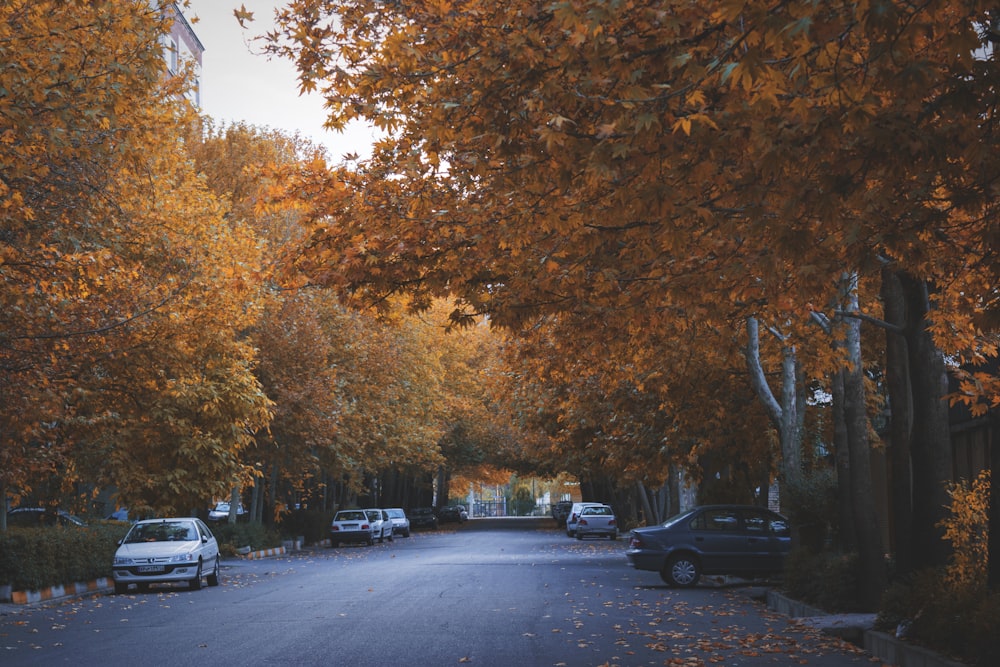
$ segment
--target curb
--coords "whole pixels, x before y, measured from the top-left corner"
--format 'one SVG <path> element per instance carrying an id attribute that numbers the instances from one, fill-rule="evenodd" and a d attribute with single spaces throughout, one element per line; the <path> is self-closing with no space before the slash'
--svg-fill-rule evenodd
<path id="1" fill-rule="evenodd" d="M 927 649 L 903 641 L 890 634 L 872 629 L 875 614 L 831 614 L 792 599 L 774 591 L 767 591 L 767 607 L 771 610 L 812 626 L 827 634 L 839 637 L 862 647 L 870 654 L 884 663 L 898 667 L 965 667 L 964 663 L 954 661 Z"/>
<path id="2" fill-rule="evenodd" d="M 0 596 L 0 602 L 7 602 L 24 605 L 50 601 L 60 598 L 78 596 L 113 589 L 113 579 L 109 577 L 102 577 L 86 582 L 78 582 L 47 587 L 37 591 L 10 591 L 8 599 L 6 595 Z M 245 558 L 251 560 L 287 554 L 285 547 L 280 547 L 247 553 Z"/>
<path id="3" fill-rule="evenodd" d="M 84 594 L 112 588 L 109 578 L 104 577 L 88 582 L 79 582 L 45 588 L 40 591 L 11 591 L 11 601 L 16 604 L 28 604 L 47 601 L 58 598 Z"/>
<path id="4" fill-rule="evenodd" d="M 250 552 L 244 556 L 250 560 L 264 558 L 266 557 L 283 555 L 287 552 L 286 547 L 280 547 L 256 551 Z"/>

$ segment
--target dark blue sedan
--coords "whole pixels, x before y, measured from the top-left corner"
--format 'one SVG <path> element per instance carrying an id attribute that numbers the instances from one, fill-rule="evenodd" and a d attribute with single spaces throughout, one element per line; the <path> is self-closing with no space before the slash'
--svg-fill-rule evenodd
<path id="1" fill-rule="evenodd" d="M 660 525 L 635 529 L 631 532 L 627 556 L 633 568 L 658 572 L 665 583 L 675 587 L 690 587 L 696 585 L 702 575 L 720 575 L 759 576 L 779 573 L 783 571 L 785 558 L 790 548 L 790 533 L 787 518 L 762 507 L 735 505 L 705 505 L 675 516 Z"/>

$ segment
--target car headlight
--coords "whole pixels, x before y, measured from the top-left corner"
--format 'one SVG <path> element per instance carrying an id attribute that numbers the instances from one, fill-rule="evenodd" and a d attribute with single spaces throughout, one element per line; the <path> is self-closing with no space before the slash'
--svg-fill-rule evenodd
<path id="1" fill-rule="evenodd" d="M 176 555 L 171 558 L 171 562 L 190 562 L 195 561 L 193 553 L 188 553 L 184 554 L 180 554 Z"/>
<path id="2" fill-rule="evenodd" d="M 113 565 L 118 566 L 129 566 L 133 565 L 133 559 L 131 558 L 119 556 L 114 557 Z"/>

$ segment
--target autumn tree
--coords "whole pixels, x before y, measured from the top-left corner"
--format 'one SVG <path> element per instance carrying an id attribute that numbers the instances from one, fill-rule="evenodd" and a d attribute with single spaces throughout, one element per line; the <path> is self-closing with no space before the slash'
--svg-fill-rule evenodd
<path id="1" fill-rule="evenodd" d="M 994 353 L 997 272 L 992 189 L 996 179 L 995 62 L 983 49 L 995 8 L 978 0 L 929 4 L 830 2 L 607 3 L 596 0 L 539 5 L 527 2 L 383 3 L 302 1 L 282 12 L 271 45 L 297 60 L 303 89 L 319 88 L 328 99 L 333 126 L 364 118 L 389 133 L 362 171 L 305 179 L 302 191 L 317 204 L 314 240 L 299 266 L 319 280 L 374 299 L 402 290 L 424 300 L 441 293 L 455 294 L 465 313 L 489 313 L 494 324 L 520 329 L 540 315 L 572 312 L 586 336 L 606 313 L 626 313 L 627 330 L 671 330 L 669 323 L 694 318 L 721 327 L 750 317 L 782 323 L 790 344 L 808 339 L 808 304 L 827 304 L 842 273 L 856 274 L 862 284 L 880 279 L 884 266 L 900 279 L 906 318 L 894 331 L 906 339 L 907 398 L 912 401 L 913 544 L 903 545 L 926 563 L 942 563 L 941 517 L 948 466 L 947 408 L 941 389 L 946 351 L 975 361 Z M 967 400 L 995 401 L 982 378 L 964 385 Z M 823 365 L 832 373 L 848 360 L 827 353 Z"/>
<path id="2" fill-rule="evenodd" d="M 133 1 L 88 3 L 12 2 L 0 7 L 0 38 L 7 65 L 0 70 L 0 114 L 5 120 L 0 148 L 0 204 L 6 222 L 0 248 L 4 320 L 0 332 L 4 393 L 0 455 L 4 460 L 0 493 L 17 496 L 29 491 L 38 471 L 54 472 L 67 485 L 79 479 L 117 487 L 120 499 L 138 510 L 165 511 L 196 508 L 242 471 L 237 452 L 248 443 L 248 428 L 266 423 L 267 403 L 252 375 L 253 350 L 233 335 L 249 316 L 242 298 L 255 257 L 255 243 L 223 222 L 222 209 L 189 167 L 180 138 L 193 117 L 182 99 L 185 77 L 166 78 L 161 39 L 171 20 L 155 4 Z"/>

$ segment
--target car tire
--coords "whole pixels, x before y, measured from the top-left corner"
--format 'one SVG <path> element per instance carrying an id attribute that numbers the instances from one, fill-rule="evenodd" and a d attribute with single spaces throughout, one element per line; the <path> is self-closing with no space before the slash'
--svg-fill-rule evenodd
<path id="1" fill-rule="evenodd" d="M 127 594 L 129 586 L 127 583 L 114 582 L 114 593 L 117 595 L 122 595 Z"/>
<path id="2" fill-rule="evenodd" d="M 409 528 L 402 533 L 402 537 L 408 538 L 409 536 L 410 538 L 410 533 Z"/>
<path id="3" fill-rule="evenodd" d="M 220 585 L 220 566 L 219 557 L 217 556 L 215 560 L 215 565 L 211 573 L 207 577 L 207 584 L 212 587 Z"/>
<path id="4" fill-rule="evenodd" d="M 199 561 L 195 577 L 189 582 L 189 586 L 190 590 L 200 590 L 202 587 L 202 563 L 203 562 Z"/>
<path id="5" fill-rule="evenodd" d="M 663 581 L 672 587 L 683 588 L 690 588 L 697 584 L 701 575 L 701 567 L 696 557 L 689 554 L 677 554 L 668 559 L 660 574 Z"/>
<path id="6" fill-rule="evenodd" d="M 618 540 L 617 539 L 617 534 L 613 533 L 611 534 L 609 534 L 609 540 L 614 541 Z"/>
<path id="7" fill-rule="evenodd" d="M 330 547 L 332 548 L 336 548 L 339 546 L 339 542 L 332 539 L 331 539 L 330 543 Z"/>
<path id="8" fill-rule="evenodd" d="M 577 540 L 582 540 L 584 536 L 580 531 L 576 531 L 575 536 Z"/>
<path id="9" fill-rule="evenodd" d="M 394 532 L 392 531 L 390 531 L 388 537 L 389 542 L 394 542 Z"/>
<path id="10" fill-rule="evenodd" d="M 369 546 L 373 546 L 375 542 L 374 537 L 370 535 L 367 539 L 367 545 Z"/>

